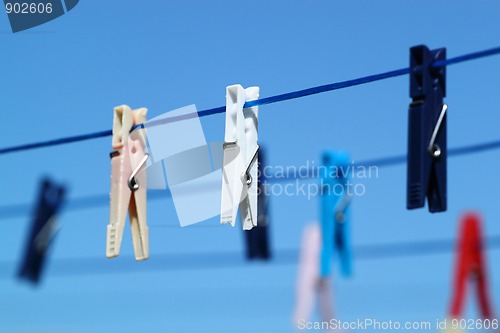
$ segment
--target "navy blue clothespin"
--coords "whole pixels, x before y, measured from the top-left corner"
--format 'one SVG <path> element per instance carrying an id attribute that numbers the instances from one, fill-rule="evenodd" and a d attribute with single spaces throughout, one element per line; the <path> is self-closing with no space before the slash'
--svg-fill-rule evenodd
<path id="1" fill-rule="evenodd" d="M 446 66 L 435 67 L 434 63 L 446 60 L 446 49 L 442 48 L 430 51 L 426 46 L 421 45 L 410 48 L 410 96 L 412 100 L 409 108 L 408 146 L 407 169 L 407 208 L 412 209 L 424 207 L 426 196 L 428 201 L 428 208 L 430 212 L 442 212 L 447 210 L 447 147 L 446 118 L 447 105 L 442 101 L 446 94 Z"/>
<path id="2" fill-rule="evenodd" d="M 349 153 L 341 151 L 325 151 L 322 155 L 322 165 L 319 170 L 321 190 L 320 206 L 321 216 L 320 214 L 322 238 L 322 246 L 320 264 L 320 273 L 321 277 L 326 277 L 330 275 L 332 270 L 332 259 L 334 252 L 338 253 L 339 264 L 340 270 L 345 277 L 351 276 L 352 270 L 352 254 L 350 238 L 350 205 L 352 198 L 350 179 L 352 171 L 350 164 Z"/>
<path id="3" fill-rule="evenodd" d="M 22 263 L 18 275 L 21 279 L 25 279 L 35 284 L 39 282 L 46 258 L 47 252 L 57 230 L 56 216 L 60 209 L 64 201 L 65 191 L 64 187 L 55 184 L 48 179 L 42 180 L 35 214 L 28 237 Z"/>
<path id="4" fill-rule="evenodd" d="M 267 186 L 264 169 L 264 161 L 263 154 L 264 156 L 263 148 L 260 146 L 258 153 L 258 198 L 257 221 L 257 226 L 249 230 L 244 231 L 246 244 L 246 256 L 248 260 L 259 259 L 267 260 L 271 258 L 271 254 L 269 240 L 269 230 L 268 197 L 266 187 Z"/>

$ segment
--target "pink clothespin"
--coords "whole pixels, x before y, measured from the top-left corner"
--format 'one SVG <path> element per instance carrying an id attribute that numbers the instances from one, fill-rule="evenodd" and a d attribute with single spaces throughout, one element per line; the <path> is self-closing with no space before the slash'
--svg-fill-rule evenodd
<path id="1" fill-rule="evenodd" d="M 134 125 L 145 124 L 147 109 L 141 108 L 133 111 L 125 105 L 114 108 L 114 115 L 112 144 L 113 150 L 111 154 L 111 182 L 110 205 L 110 219 L 107 229 L 106 257 L 110 258 L 117 257 L 120 251 L 126 216 L 128 209 L 136 261 L 144 260 L 149 257 L 149 243 L 146 206 L 146 172 L 144 172 L 147 159 L 145 130 L 139 127 L 130 133 Z"/>
<path id="2" fill-rule="evenodd" d="M 308 322 L 315 304 L 315 299 L 317 295 L 320 314 L 322 322 L 329 322 L 333 317 L 332 290 L 332 282 L 331 277 L 321 277 L 319 273 L 321 247 L 322 247 L 320 226 L 317 223 L 306 225 L 303 235 L 302 243 L 299 262 L 296 292 L 296 304 L 294 316 L 294 324 L 296 328 L 300 328 L 303 323 Z"/>

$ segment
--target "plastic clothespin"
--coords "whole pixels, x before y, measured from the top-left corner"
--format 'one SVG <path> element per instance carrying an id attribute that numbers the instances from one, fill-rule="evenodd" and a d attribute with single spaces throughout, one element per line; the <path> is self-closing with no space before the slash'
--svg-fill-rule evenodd
<path id="1" fill-rule="evenodd" d="M 321 277 L 319 272 L 320 256 L 322 243 L 322 239 L 320 227 L 317 223 L 311 223 L 306 226 L 303 233 L 298 269 L 298 273 L 296 291 L 296 304 L 294 314 L 294 326 L 297 328 L 301 321 L 309 322 L 317 297 L 318 306 L 322 323 L 329 321 L 334 317 L 332 293 L 332 277 Z"/>
<path id="2" fill-rule="evenodd" d="M 259 147 L 257 143 L 258 137 L 258 106 L 243 109 L 245 103 L 259 98 L 259 87 L 252 87 L 245 89 L 240 85 L 234 85 L 226 88 L 226 121 L 223 166 L 223 172 L 221 202 L 221 224 L 230 223 L 234 227 L 239 206 L 242 223 L 244 230 L 250 230 L 257 225 L 257 176 L 258 154 Z"/>
<path id="3" fill-rule="evenodd" d="M 141 128 L 136 129 L 130 133 L 134 125 L 145 124 L 147 109 L 141 108 L 133 111 L 125 105 L 114 108 L 114 116 L 112 144 L 113 150 L 110 155 L 111 159 L 110 219 L 107 229 L 106 257 L 110 258 L 117 257 L 120 251 L 126 216 L 128 209 L 135 256 L 138 261 L 147 259 L 149 255 L 149 240 L 147 222 L 146 200 L 147 196 L 145 167 L 147 159 L 145 130 Z"/>
<path id="4" fill-rule="evenodd" d="M 46 261 L 47 252 L 59 227 L 56 221 L 56 217 L 64 202 L 65 194 L 66 191 L 64 187 L 54 183 L 49 179 L 43 179 L 41 183 L 35 215 L 27 241 L 22 263 L 18 275 L 21 279 L 25 279 L 35 284 L 39 282 L 44 265 Z"/>
<path id="5" fill-rule="evenodd" d="M 469 212 L 462 217 L 459 236 L 457 243 L 457 249 L 456 266 L 454 276 L 454 285 L 450 313 L 451 318 L 463 318 L 463 310 L 466 299 L 467 287 L 470 281 L 474 282 L 476 288 L 479 313 L 482 318 L 493 318 L 493 313 L 489 296 L 489 284 L 488 286 L 486 263 L 483 251 L 484 250 L 482 224 L 479 215 Z"/>
<path id="6" fill-rule="evenodd" d="M 329 151 L 325 151 L 322 156 L 322 166 L 320 169 L 321 193 L 321 217 L 322 239 L 321 266 L 320 271 L 321 276 L 325 277 L 330 275 L 332 270 L 332 258 L 334 251 L 338 252 L 340 264 L 340 270 L 344 276 L 350 276 L 352 271 L 352 253 L 350 241 L 350 203 L 352 198 L 352 194 L 349 189 L 350 177 L 350 159 L 348 153 L 340 151 L 335 152 Z"/>
<path id="7" fill-rule="evenodd" d="M 434 62 L 446 60 L 446 49 L 442 48 L 431 51 L 424 45 L 410 48 L 410 95 L 412 101 L 409 107 L 407 178 L 407 209 L 423 208 L 427 196 L 429 212 L 442 212 L 447 210 L 447 146 L 446 119 L 447 105 L 442 101 L 446 94 L 446 67 L 433 67 Z"/>
<path id="8" fill-rule="evenodd" d="M 268 260 L 271 256 L 268 231 L 269 230 L 268 199 L 264 168 L 263 149 L 260 147 L 258 154 L 258 205 L 257 226 L 250 230 L 245 232 L 246 248 L 246 253 L 247 259 L 259 259 Z"/>

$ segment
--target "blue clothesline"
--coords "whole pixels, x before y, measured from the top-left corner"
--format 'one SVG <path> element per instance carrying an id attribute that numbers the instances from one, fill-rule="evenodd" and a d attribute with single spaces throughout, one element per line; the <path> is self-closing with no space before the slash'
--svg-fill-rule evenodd
<path id="1" fill-rule="evenodd" d="M 95 195 L 77 198 L 69 200 L 65 205 L 65 209 L 72 210 L 78 210 L 101 206 L 109 205 L 109 194 L 103 194 L 101 195 Z M 498 149 L 500 149 L 500 140 L 486 142 L 448 149 L 448 157 L 454 157 L 468 155 Z M 381 167 L 394 166 L 406 163 L 406 155 L 396 155 L 382 158 L 360 161 L 352 164 L 354 167 L 363 166 L 368 167 L 372 166 Z M 0 220 L 19 216 L 23 216 L 31 212 L 32 205 L 27 203 L 4 206 L 0 207 Z M 299 176 L 291 173 L 277 176 L 271 176 L 266 179 L 269 183 L 288 182 L 294 179 L 312 179 L 317 177 L 318 173 L 315 167 L 309 167 L 303 175 Z M 170 197 L 170 191 L 151 191 L 148 194 L 148 200 L 156 200 Z"/>
<path id="2" fill-rule="evenodd" d="M 67 259 L 53 259 L 48 274 L 53 277 L 69 277 L 73 276 L 140 273 L 155 271 L 177 271 L 203 269 L 223 269 L 239 267 L 248 267 L 248 262 L 238 251 L 221 251 L 217 252 L 180 253 L 172 254 L 157 254 L 138 265 L 132 260 L 110 260 L 104 257 L 75 258 Z M 456 246 L 456 239 L 437 239 L 433 240 L 358 245 L 353 247 L 353 257 L 357 261 L 383 260 L 454 253 Z M 274 251 L 271 261 L 273 265 L 296 265 L 300 254 L 298 249 L 279 249 Z M 18 263 L 3 261 L 0 265 L 0 280 L 11 279 L 13 274 L 11 270 Z M 490 251 L 500 249 L 500 235 L 493 235 L 484 238 L 484 248 Z"/>
<path id="3" fill-rule="evenodd" d="M 403 68 L 387 72 L 335 83 L 319 86 L 268 97 L 245 103 L 245 107 L 260 106 L 299 98 L 320 93 L 337 90 L 363 84 L 409 74 L 410 68 Z M 9 147 L 0 149 L 0 155 L 16 152 L 71 143 L 105 137 L 113 135 L 111 130 L 106 130 L 93 133 L 73 136 L 45 141 Z M 500 47 L 467 54 L 444 60 L 435 62 L 432 67 L 441 67 L 451 65 L 494 55 L 500 54 Z M 203 110 L 193 114 L 184 115 L 167 118 L 157 121 L 148 123 L 148 126 L 152 126 L 167 123 L 174 122 L 196 117 L 203 117 L 223 113 L 225 112 L 225 106 Z"/>

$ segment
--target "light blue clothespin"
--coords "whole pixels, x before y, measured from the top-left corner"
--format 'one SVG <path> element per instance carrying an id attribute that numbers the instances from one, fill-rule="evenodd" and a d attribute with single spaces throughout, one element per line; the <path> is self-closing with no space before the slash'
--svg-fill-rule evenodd
<path id="1" fill-rule="evenodd" d="M 322 249 L 321 253 L 320 274 L 323 277 L 331 275 L 332 267 L 332 258 L 335 250 L 338 254 L 341 274 L 345 276 L 350 276 L 352 271 L 352 257 L 350 237 L 350 204 L 352 197 L 352 189 L 348 188 L 350 184 L 350 175 L 352 172 L 352 167 L 348 153 L 343 151 L 325 151 L 322 155 L 322 165 L 319 172 L 320 179 L 321 193 L 320 203 L 321 207 Z"/>

